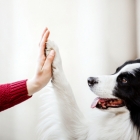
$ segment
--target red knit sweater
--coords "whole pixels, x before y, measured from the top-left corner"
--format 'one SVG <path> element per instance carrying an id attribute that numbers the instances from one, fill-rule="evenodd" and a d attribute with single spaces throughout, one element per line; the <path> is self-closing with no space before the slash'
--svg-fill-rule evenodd
<path id="1" fill-rule="evenodd" d="M 12 83 L 4 84 L 0 85 L 0 111 L 2 111 L 9 108 L 22 102 L 30 98 L 32 96 L 28 96 L 28 93 L 26 83 L 27 80 L 23 80 L 21 81 L 14 82 Z"/>

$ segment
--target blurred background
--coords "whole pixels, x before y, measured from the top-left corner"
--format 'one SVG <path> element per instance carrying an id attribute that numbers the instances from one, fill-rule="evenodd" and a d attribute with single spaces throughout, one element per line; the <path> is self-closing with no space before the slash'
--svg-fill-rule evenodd
<path id="1" fill-rule="evenodd" d="M 115 69 L 127 60 L 139 58 L 140 54 L 140 0 L 58 0 L 0 0 L 0 83 L 7 83 L 19 80 L 31 78 L 35 71 L 38 54 L 38 44 L 40 40 L 41 34 L 45 27 L 47 26 L 51 32 L 50 39 L 56 42 L 59 47 L 63 63 L 63 67 L 67 78 L 72 87 L 73 91 L 79 107 L 84 114 L 93 111 L 90 107 L 94 97 L 93 93 L 89 89 L 87 83 L 87 77 L 106 74 L 111 74 L 115 72 Z M 36 140 L 36 127 L 38 123 L 39 109 L 41 100 L 39 97 L 42 91 L 40 91 L 29 100 L 10 109 L 0 113 L 0 140 Z"/>

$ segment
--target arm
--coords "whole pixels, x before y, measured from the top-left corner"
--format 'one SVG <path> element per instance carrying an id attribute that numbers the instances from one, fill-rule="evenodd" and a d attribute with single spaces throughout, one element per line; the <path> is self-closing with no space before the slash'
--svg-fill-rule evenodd
<path id="1" fill-rule="evenodd" d="M 28 80 L 21 80 L 23 81 L 19 81 L 11 83 L 4 84 L 0 85 L 0 111 L 2 111 L 22 102 L 30 98 L 32 96 L 28 96 L 28 90 L 27 92 L 26 81 Z"/>
<path id="2" fill-rule="evenodd" d="M 47 57 L 45 53 L 45 48 L 47 40 L 49 36 L 50 31 L 46 28 L 43 33 L 42 36 L 39 46 L 40 48 L 39 55 L 39 59 L 37 69 L 35 73 L 35 74 L 32 79 L 19 81 L 11 83 L 5 84 L 0 85 L 0 111 L 2 111 L 20 103 L 28 99 L 36 92 L 40 90 L 45 86 L 46 86 L 50 79 L 52 75 L 52 72 L 51 65 L 53 61 L 54 57 L 54 51 L 51 51 Z"/>

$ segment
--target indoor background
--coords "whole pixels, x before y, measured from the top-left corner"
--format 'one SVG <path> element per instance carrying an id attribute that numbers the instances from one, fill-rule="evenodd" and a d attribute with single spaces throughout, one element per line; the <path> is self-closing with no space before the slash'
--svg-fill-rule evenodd
<path id="1" fill-rule="evenodd" d="M 139 37 L 140 31 L 140 0 L 0 0 L 0 83 L 7 83 L 19 80 L 31 78 L 34 74 L 37 62 L 39 46 L 38 45 L 43 30 L 47 26 L 51 32 L 50 39 L 56 42 L 59 47 L 63 63 L 63 66 L 67 79 L 71 85 L 79 107 L 83 113 L 88 113 L 93 110 L 90 107 L 94 97 L 87 84 L 87 77 L 106 74 L 111 74 L 115 72 L 116 68 L 127 60 L 139 58 L 140 54 L 140 41 Z M 42 91 L 40 91 L 27 101 L 10 109 L 0 113 L 0 140 L 37 140 L 36 128 L 38 124 L 38 119 L 41 100 L 40 96 Z"/>

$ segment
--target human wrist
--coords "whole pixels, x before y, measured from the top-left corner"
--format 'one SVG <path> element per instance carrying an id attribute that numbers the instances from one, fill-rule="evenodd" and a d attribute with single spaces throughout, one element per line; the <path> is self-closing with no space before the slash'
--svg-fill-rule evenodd
<path id="1" fill-rule="evenodd" d="M 36 78 L 32 78 L 32 79 L 27 80 L 27 86 L 28 94 L 29 96 L 33 95 L 33 94 L 41 89 L 41 87 L 40 83 L 36 80 L 34 79 Z"/>

